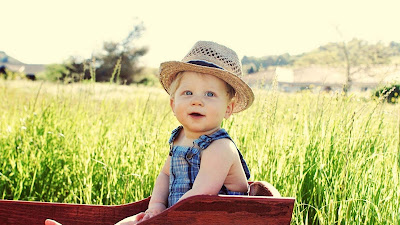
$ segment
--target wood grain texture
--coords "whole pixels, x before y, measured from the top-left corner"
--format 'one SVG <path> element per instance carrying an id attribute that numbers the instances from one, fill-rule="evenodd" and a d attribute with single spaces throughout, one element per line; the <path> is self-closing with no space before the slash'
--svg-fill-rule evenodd
<path id="1" fill-rule="evenodd" d="M 294 203 L 294 198 L 257 197 L 247 196 L 222 196 L 198 195 L 186 199 L 176 204 L 162 213 L 139 224 L 245 224 L 290 224 Z M 56 220 L 64 225 L 73 224 L 113 224 L 128 216 L 130 216 L 147 209 L 149 197 L 141 201 L 125 205 L 111 206 L 85 205 L 20 201 L 0 200 L 0 224 L 11 224 L 15 225 L 24 224 L 44 224 L 45 219 L 50 218 Z"/>
<path id="2" fill-rule="evenodd" d="M 183 200 L 156 216 L 140 223 L 141 225 L 152 224 L 253 224 L 268 224 L 273 225 L 290 224 L 295 200 L 294 198 L 281 198 L 279 193 L 271 184 L 261 181 L 256 182 L 249 182 L 250 186 L 250 196 L 210 195 L 203 195 L 193 196 Z M 150 197 L 140 201 L 128 204 L 113 206 L 90 205 L 25 201 L 0 200 L 0 225 L 37 225 L 44 225 L 45 219 L 53 219 L 64 225 L 81 225 L 86 224 L 103 225 L 113 224 L 129 216 L 134 215 L 147 209 Z"/>
<path id="3" fill-rule="evenodd" d="M 0 225 L 14 225 L 25 224 L 33 225 L 37 224 L 44 225 L 44 221 L 49 218 L 58 221 L 64 225 L 73 224 L 81 225 L 79 224 L 114 224 L 125 217 L 133 215 L 147 209 L 148 204 L 150 197 L 143 200 L 129 204 L 113 206 L 88 205 L 78 204 L 51 203 L 45 202 L 22 201 L 0 200 Z"/>
<path id="4" fill-rule="evenodd" d="M 199 195 L 183 200 L 157 216 L 141 223 L 141 225 L 150 224 L 218 224 L 266 224 L 275 225 L 290 224 L 294 203 L 294 198 L 257 197 L 247 196 L 219 196 Z"/>

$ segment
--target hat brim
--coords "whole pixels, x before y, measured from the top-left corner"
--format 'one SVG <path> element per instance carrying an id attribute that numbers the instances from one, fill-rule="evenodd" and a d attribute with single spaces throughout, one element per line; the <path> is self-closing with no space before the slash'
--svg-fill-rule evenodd
<path id="1" fill-rule="evenodd" d="M 160 67 L 159 76 L 160 81 L 165 90 L 169 93 L 170 86 L 176 75 L 178 73 L 182 71 L 189 71 L 203 73 L 212 75 L 219 78 L 227 83 L 235 89 L 236 95 L 236 101 L 233 112 L 236 113 L 242 111 L 246 109 L 253 103 L 254 99 L 254 95 L 252 89 L 240 78 L 234 74 L 228 71 L 210 67 L 197 65 L 178 61 L 169 61 L 167 62 L 161 63 Z"/>

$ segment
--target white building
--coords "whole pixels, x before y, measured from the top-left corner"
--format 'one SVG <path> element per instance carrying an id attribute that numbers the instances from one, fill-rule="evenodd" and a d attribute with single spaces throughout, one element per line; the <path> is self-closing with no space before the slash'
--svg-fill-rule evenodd
<path id="1" fill-rule="evenodd" d="M 341 90 L 346 82 L 346 74 L 343 68 L 337 68 L 317 66 L 313 66 L 311 67 L 298 68 L 278 67 L 270 68 L 266 70 L 244 76 L 244 80 L 252 87 L 269 88 L 276 82 L 279 90 L 287 92 L 295 92 L 306 89 L 312 89 L 318 87 L 322 90 L 331 91 Z M 381 85 L 387 84 L 396 81 L 400 81 L 400 67 L 394 66 L 381 66 L 367 69 L 360 69 L 352 74 L 351 75 L 351 87 L 350 91 L 365 91 L 372 90 Z"/>

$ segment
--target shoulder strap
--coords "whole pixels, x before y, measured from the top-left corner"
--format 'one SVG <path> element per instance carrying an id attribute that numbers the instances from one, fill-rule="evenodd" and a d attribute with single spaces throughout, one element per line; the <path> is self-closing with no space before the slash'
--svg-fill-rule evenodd
<path id="1" fill-rule="evenodd" d="M 180 126 L 176 128 L 171 132 L 171 135 L 169 141 L 168 141 L 170 145 L 173 143 L 173 142 L 178 136 L 183 127 L 181 126 Z"/>
<path id="2" fill-rule="evenodd" d="M 171 135 L 168 142 L 170 146 L 170 148 L 169 155 L 172 156 L 172 149 L 174 140 L 178 137 L 179 134 L 183 127 L 184 126 L 178 126 L 178 127 L 174 129 L 171 133 Z"/>
<path id="3" fill-rule="evenodd" d="M 196 146 L 198 146 L 203 150 L 207 148 L 213 141 L 220 139 L 227 138 L 231 140 L 232 140 L 228 134 L 224 129 L 221 129 L 217 131 L 210 135 L 203 135 L 201 136 L 192 143 Z"/>

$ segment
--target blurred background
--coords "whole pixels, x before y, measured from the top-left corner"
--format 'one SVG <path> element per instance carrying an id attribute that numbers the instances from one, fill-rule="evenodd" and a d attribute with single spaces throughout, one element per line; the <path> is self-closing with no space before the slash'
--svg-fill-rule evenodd
<path id="1" fill-rule="evenodd" d="M 185 1 L 181 0 L 163 1 L 136 1 L 120 0 L 104 2 L 94 1 L 59 1 L 41 0 L 36 1 L 18 0 L 1 2 L 0 60 L 1 72 L 8 79 L 22 79 L 74 82 L 90 79 L 100 82 L 114 81 L 123 84 L 142 83 L 156 86 L 158 66 L 161 62 L 171 60 L 181 60 L 197 40 L 209 40 L 223 44 L 235 50 L 242 61 L 244 73 L 246 81 L 253 86 L 269 87 L 274 79 L 279 83 L 280 90 L 291 92 L 320 86 L 323 90 L 366 91 L 397 80 L 400 75 L 397 65 L 400 61 L 400 30 L 396 27 L 400 17 L 397 11 L 400 5 L 397 0 L 367 1 L 319 1 L 315 0 L 297 1 L 292 0 L 276 1 L 251 0 L 247 1 Z"/>

